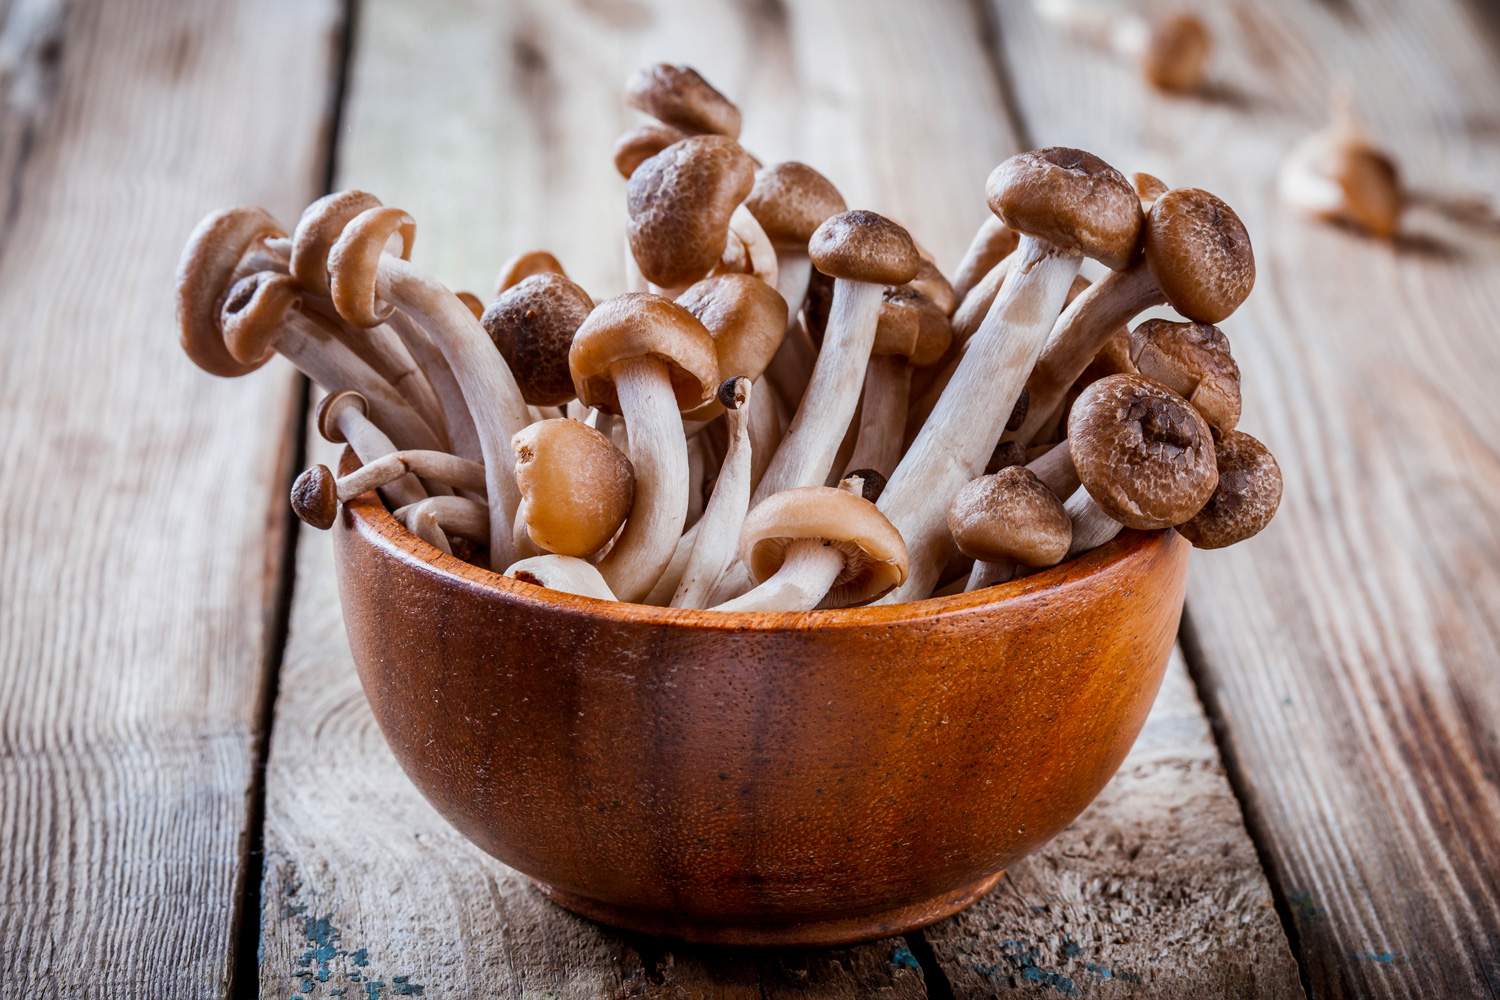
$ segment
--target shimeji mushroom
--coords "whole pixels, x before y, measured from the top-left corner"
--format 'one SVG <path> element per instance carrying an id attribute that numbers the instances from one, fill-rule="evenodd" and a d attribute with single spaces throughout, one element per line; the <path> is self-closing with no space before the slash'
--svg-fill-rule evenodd
<path id="1" fill-rule="evenodd" d="M 736 376 L 724 380 L 715 396 L 726 412 L 729 434 L 727 452 L 703 516 L 694 526 L 695 539 L 685 565 L 678 574 L 679 581 L 670 605 L 678 608 L 704 608 L 714 584 L 733 560 L 748 508 L 752 484 L 750 423 L 753 412 L 749 402 L 755 390 L 748 377 Z"/>
<path id="2" fill-rule="evenodd" d="M 376 326 L 398 309 L 418 322 L 441 350 L 461 389 L 479 438 L 487 479 L 486 492 L 491 513 L 490 550 L 493 567 L 500 568 L 514 562 L 511 529 L 520 494 L 514 478 L 510 438 L 530 422 L 526 404 L 510 371 L 479 322 L 453 292 L 405 260 L 415 233 L 415 222 L 401 209 L 380 207 L 364 211 L 346 225 L 328 255 L 328 267 L 333 300 L 341 316 L 358 327 Z M 385 253 L 386 242 L 399 235 L 404 256 Z"/>
<path id="3" fill-rule="evenodd" d="M 1205 418 L 1185 400 L 1161 384 L 1143 376 L 1124 374 L 1101 379 L 1085 389 L 1073 406 L 1069 420 L 1069 449 L 1082 486 L 1065 504 L 1074 525 L 1074 537 L 1068 553 L 1069 558 L 1103 544 L 1123 527 L 1151 530 L 1182 524 L 1201 511 L 1219 483 L 1212 434 Z"/>
<path id="4" fill-rule="evenodd" d="M 957 304 L 962 304 L 970 291 L 1002 261 L 1015 250 L 1020 237 L 991 212 L 978 228 L 954 273 L 952 286 Z"/>
<path id="5" fill-rule="evenodd" d="M 616 597 L 594 565 L 581 558 L 552 554 L 521 559 L 506 569 L 504 575 L 513 579 L 558 592 L 608 601 L 617 601 Z"/>
<path id="6" fill-rule="evenodd" d="M 533 250 L 518 254 L 507 260 L 498 271 L 494 283 L 494 294 L 499 297 L 515 285 L 532 276 L 542 274 L 553 274 L 566 278 L 566 274 L 561 264 L 555 256 L 546 250 Z"/>
<path id="7" fill-rule="evenodd" d="M 901 533 L 911 555 L 911 572 L 905 584 L 886 600 L 892 602 L 923 598 L 932 590 L 951 550 L 946 518 L 948 505 L 961 487 L 981 473 L 1023 388 L 1085 256 L 1090 256 L 1115 269 L 1125 266 L 1136 254 L 1143 222 L 1139 199 L 1124 176 L 1094 155 L 1075 149 L 1053 148 L 1016 155 L 998 166 L 987 181 L 987 198 L 992 211 L 1021 236 L 1011 271 L 980 328 L 970 340 L 949 383 L 890 480 L 879 506 Z"/>
<path id="8" fill-rule="evenodd" d="M 604 434 L 575 420 L 552 419 L 533 423 L 512 438 L 517 479 L 523 496 L 516 518 L 517 530 L 525 529 L 531 542 L 544 551 L 587 559 L 602 549 L 615 535 L 630 512 L 635 490 L 635 474 L 631 463 Z"/>
<path id="9" fill-rule="evenodd" d="M 627 184 L 628 238 L 632 254 L 644 277 L 663 290 L 679 290 L 707 275 L 720 262 L 728 244 L 730 218 L 753 186 L 754 170 L 751 158 L 731 139 L 715 135 L 694 136 L 673 145 L 640 164 Z"/>
<path id="10" fill-rule="evenodd" d="M 407 450 L 384 455 L 337 479 L 328 467 L 320 464 L 310 467 L 297 477 L 291 490 L 291 506 L 303 522 L 322 530 L 330 529 L 336 517 L 338 506 L 357 496 L 412 474 L 456 488 L 482 493 L 484 486 L 483 466 L 443 452 L 419 450 Z"/>
<path id="11" fill-rule="evenodd" d="M 875 213 L 858 210 L 833 215 L 818 228 L 808 246 L 815 267 L 834 278 L 834 300 L 819 356 L 806 391 L 766 473 L 757 488 L 752 504 L 790 488 L 823 483 L 828 474 L 857 407 L 879 319 L 884 285 L 903 285 L 917 274 L 918 253 L 906 229 Z"/>
<path id="12" fill-rule="evenodd" d="M 1341 90 L 1333 100 L 1333 121 L 1329 126 L 1304 138 L 1288 154 L 1278 176 L 1278 193 L 1284 202 L 1319 219 L 1346 223 L 1382 239 L 1395 235 L 1406 198 L 1394 160 L 1372 145 L 1354 115 L 1351 95 Z"/>
<path id="13" fill-rule="evenodd" d="M 484 505 L 463 497 L 451 496 L 438 496 L 418 501 L 393 512 L 393 516 L 411 532 L 448 555 L 453 555 L 447 536 L 461 537 L 479 546 L 489 545 L 491 536 L 488 508 Z"/>
<path id="14" fill-rule="evenodd" d="M 955 543 L 962 555 L 976 560 L 965 589 L 971 591 L 1007 581 L 1014 577 L 1017 564 L 1038 569 L 1058 564 L 1066 555 L 1072 538 L 1072 524 L 1061 501 L 1052 490 L 1025 466 L 1012 466 L 976 479 L 959 491 L 948 509 L 948 524 Z"/>
<path id="15" fill-rule="evenodd" d="M 1192 12 L 1180 12 L 1149 21 L 1135 12 L 1121 8 L 1105 0 L 1035 0 L 1035 7 L 1042 18 L 1093 43 L 1107 48 L 1123 58 L 1138 60 L 1142 74 L 1153 86 L 1166 92 L 1187 93 L 1198 89 L 1204 79 L 1208 57 L 1212 48 L 1212 38 L 1202 19 Z"/>
<path id="16" fill-rule="evenodd" d="M 663 123 L 677 128 L 690 135 L 709 133 L 734 139 L 740 135 L 741 117 L 738 108 L 693 69 L 685 65 L 660 63 L 637 70 L 627 81 L 625 90 L 627 103 Z"/>
<path id="17" fill-rule="evenodd" d="M 641 163 L 668 147 L 688 137 L 687 133 L 675 127 L 659 122 L 649 122 L 630 129 L 617 139 L 613 152 L 613 161 L 617 170 L 627 181 Z"/>
<path id="18" fill-rule="evenodd" d="M 1032 413 L 1015 437 L 1027 443 L 1055 412 L 1064 395 L 1117 329 L 1145 308 L 1166 303 L 1194 322 L 1217 323 L 1233 313 L 1250 293 L 1256 276 L 1253 252 L 1246 228 L 1230 207 L 1209 192 L 1191 188 L 1177 188 L 1157 196 L 1146 219 L 1143 254 L 1128 267 L 1111 272 L 1079 295 L 1058 320 L 1027 384 L 1032 394 Z"/>
<path id="19" fill-rule="evenodd" d="M 578 330 L 569 355 L 577 396 L 586 404 L 624 416 L 636 478 L 634 501 L 623 532 L 599 567 L 614 592 L 624 601 L 637 602 L 645 597 L 668 564 L 684 526 L 688 503 L 688 458 L 680 412 L 697 408 L 707 401 L 720 382 L 713 338 L 701 322 L 683 307 L 670 300 L 647 293 L 628 293 L 600 304 Z"/>
<path id="20" fill-rule="evenodd" d="M 1139 324 L 1129 335 L 1130 360 L 1138 372 L 1161 383 L 1190 402 L 1217 432 L 1224 433 L 1234 429 L 1241 414 L 1240 370 L 1232 355 L 1227 337 L 1216 327 L 1207 323 L 1180 323 L 1162 319 L 1152 319 Z"/>
<path id="21" fill-rule="evenodd" d="M 329 394 L 320 403 L 316 411 L 316 425 L 321 436 L 333 443 L 348 443 L 362 464 L 369 464 L 398 450 L 389 437 L 368 419 L 368 405 L 364 397 L 357 392 L 345 390 Z M 380 493 L 391 505 L 402 506 L 424 499 L 428 495 L 415 476 L 407 474 L 380 487 Z"/>
<path id="22" fill-rule="evenodd" d="M 707 278 L 692 285 L 675 300 L 701 322 L 713 338 L 720 373 L 734 373 L 754 381 L 759 379 L 780 345 L 785 332 L 787 307 L 775 290 L 758 279 L 742 274 L 727 274 Z M 721 393 L 702 406 L 683 415 L 685 420 L 710 421 L 724 412 Z"/>
<path id="23" fill-rule="evenodd" d="M 721 611 L 808 611 L 820 606 L 838 608 L 870 603 L 899 585 L 906 578 L 907 554 L 900 535 L 874 505 L 855 492 L 814 485 L 783 491 L 758 504 L 745 519 L 741 540 L 741 558 L 757 585 L 750 591 L 713 609 Z"/>
<path id="24" fill-rule="evenodd" d="M 875 341 L 866 371 L 863 398 L 860 404 L 857 442 L 847 464 L 848 469 L 872 468 L 889 478 L 901 457 L 913 369 L 933 365 L 942 358 L 952 340 L 949 319 L 931 299 L 907 285 L 884 289 Z"/>
<path id="25" fill-rule="evenodd" d="M 1215 446 L 1218 481 L 1216 489 L 1204 507 L 1189 520 L 1177 526 L 1177 530 L 1196 547 L 1207 549 L 1219 548 L 1238 543 L 1256 534 L 1268 524 L 1278 509 L 1282 493 L 1282 476 L 1274 457 L 1262 443 L 1245 432 L 1231 431 L 1222 435 Z"/>
<path id="26" fill-rule="evenodd" d="M 576 398 L 567 356 L 575 334 L 594 306 L 586 290 L 559 273 L 539 273 L 526 277 L 497 296 L 486 309 L 480 322 L 509 367 L 526 402 L 536 406 L 558 406 Z"/>

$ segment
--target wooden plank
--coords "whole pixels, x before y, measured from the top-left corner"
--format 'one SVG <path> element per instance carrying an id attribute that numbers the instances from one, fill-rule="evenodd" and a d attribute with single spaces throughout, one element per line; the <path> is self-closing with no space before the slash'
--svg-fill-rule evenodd
<path id="1" fill-rule="evenodd" d="M 1149 93 L 1130 68 L 1040 25 L 1025 4 L 992 4 L 1019 105 L 1039 144 L 1083 145 L 1125 170 L 1148 169 L 1174 184 L 1214 189 L 1241 213 L 1256 243 L 1260 280 L 1245 309 L 1225 323 L 1248 385 L 1243 426 L 1268 441 L 1287 476 L 1280 517 L 1263 536 L 1237 549 L 1196 556 L 1189 586 L 1190 646 L 1247 792 L 1250 820 L 1270 857 L 1295 924 L 1312 986 L 1319 997 L 1500 997 L 1500 523 L 1494 491 L 1500 480 L 1500 407 L 1492 385 L 1500 354 L 1493 332 L 1500 313 L 1500 246 L 1493 226 L 1433 209 L 1432 196 L 1500 196 L 1500 66 L 1492 33 L 1463 2 L 1220 2 L 1200 4 L 1218 41 L 1211 84 L 1204 97 L 1174 100 Z M 1394 247 L 1303 220 L 1274 203 L 1274 174 L 1288 146 L 1322 121 L 1329 91 L 1340 79 L 1354 82 L 1360 112 L 1429 202 L 1410 213 Z"/>
<path id="2" fill-rule="evenodd" d="M 185 237 L 202 213 L 249 200 L 288 217 L 320 186 L 333 46 L 342 7 L 334 2 L 206 3 L 17 1 L 0 9 L 0 189 L 7 193 L 0 228 L 0 646 L 0 996 L 211 997 L 229 992 L 236 897 L 244 882 L 249 792 L 282 543 L 283 483 L 296 428 L 297 382 L 281 365 L 235 383 L 212 379 L 191 366 L 177 345 L 171 293 L 175 264 Z"/>

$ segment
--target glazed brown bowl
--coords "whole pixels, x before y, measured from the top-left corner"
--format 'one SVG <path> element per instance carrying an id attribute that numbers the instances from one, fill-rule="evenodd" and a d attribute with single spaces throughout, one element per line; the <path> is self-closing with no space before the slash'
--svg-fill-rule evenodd
<path id="1" fill-rule="evenodd" d="M 345 506 L 334 529 L 344 621 L 362 683 L 382 731 L 408 776 L 444 817 L 476 845 L 532 878 L 558 903 L 607 924 L 702 942 L 757 945 L 830 945 L 882 937 L 933 922 L 968 905 L 993 886 L 1002 870 L 1063 830 L 1105 786 L 1136 737 L 1160 684 L 1179 623 L 1189 546 L 1176 532 L 1130 533 L 1069 564 L 997 588 L 897 606 L 782 614 L 682 611 L 585 599 L 514 581 L 447 556 L 404 530 L 371 493 Z"/>

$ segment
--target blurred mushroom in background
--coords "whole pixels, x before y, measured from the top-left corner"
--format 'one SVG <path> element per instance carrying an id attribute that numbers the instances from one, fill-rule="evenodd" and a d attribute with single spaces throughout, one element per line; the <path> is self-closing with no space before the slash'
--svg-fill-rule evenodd
<path id="1" fill-rule="evenodd" d="M 1043 20 L 1085 41 L 1105 48 L 1124 58 L 1138 61 L 1142 74 L 1151 85 L 1165 92 L 1183 94 L 1198 90 L 1203 82 L 1213 41 L 1206 25 L 1197 14 L 1185 10 L 1149 18 L 1105 0 L 1034 0 L 1034 9 Z"/>
<path id="2" fill-rule="evenodd" d="M 1278 180 L 1278 191 L 1283 202 L 1318 219 L 1344 223 L 1379 238 L 1388 239 L 1396 235 L 1406 198 L 1396 165 L 1388 155 L 1374 146 L 1354 115 L 1352 92 L 1346 87 L 1338 88 L 1331 100 L 1331 124 L 1299 141 L 1290 151 L 1282 165 Z"/>

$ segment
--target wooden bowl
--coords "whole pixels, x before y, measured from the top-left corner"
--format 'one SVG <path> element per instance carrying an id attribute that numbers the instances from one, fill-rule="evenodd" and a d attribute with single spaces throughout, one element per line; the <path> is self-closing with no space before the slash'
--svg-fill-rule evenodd
<path id="1" fill-rule="evenodd" d="M 532 878 L 554 901 L 606 924 L 695 941 L 740 945 L 833 945 L 873 939 L 929 924 L 970 904 L 994 885 L 1003 869 L 1062 831 L 1106 785 L 1134 741 L 1157 691 L 1177 632 L 1190 545 L 1175 532 L 1129 533 L 1073 563 L 993 589 L 898 606 L 783 614 L 680 611 L 580 598 L 513 581 L 447 556 L 409 533 L 370 494 L 346 505 L 334 530 L 345 624 L 363 686 L 383 733 L 408 776 L 447 820 L 481 848 Z"/>

